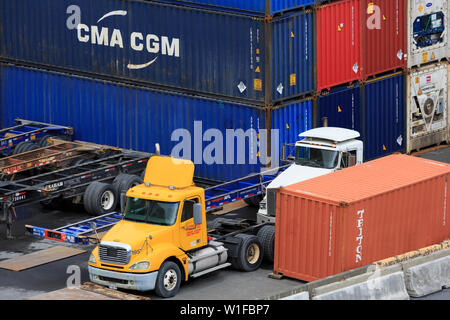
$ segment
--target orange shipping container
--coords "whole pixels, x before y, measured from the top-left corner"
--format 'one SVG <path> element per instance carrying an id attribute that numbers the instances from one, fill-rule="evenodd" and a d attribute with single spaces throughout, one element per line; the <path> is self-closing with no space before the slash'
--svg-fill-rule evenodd
<path id="1" fill-rule="evenodd" d="M 450 165 L 425 159 L 399 154 L 395 154 L 360 165 L 282 188 L 277 194 L 276 203 L 276 231 L 274 272 L 283 275 L 305 281 L 313 281 L 356 268 L 387 258 L 438 243 L 450 238 L 450 199 L 448 183 L 450 172 Z"/>

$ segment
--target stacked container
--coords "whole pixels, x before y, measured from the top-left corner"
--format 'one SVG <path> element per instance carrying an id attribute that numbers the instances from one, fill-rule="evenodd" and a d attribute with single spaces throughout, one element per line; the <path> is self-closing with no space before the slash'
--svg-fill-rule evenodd
<path id="1" fill-rule="evenodd" d="M 408 99 L 407 104 L 407 122 L 408 126 L 407 135 L 407 152 L 409 153 L 424 147 L 438 144 L 449 141 L 448 106 L 448 67 L 447 63 L 438 63 L 411 70 L 407 78 L 407 95 Z"/>
<path id="2" fill-rule="evenodd" d="M 9 126 L 15 117 L 19 117 L 71 125 L 76 129 L 75 138 L 100 143 L 152 152 L 156 141 L 161 144 L 163 152 L 167 154 L 175 147 L 171 138 L 176 128 L 190 131 L 194 145 L 194 122 L 202 120 L 204 130 L 215 129 L 225 134 L 227 129 L 271 129 L 270 110 L 283 105 L 301 106 L 295 99 L 310 99 L 316 90 L 315 71 L 315 26 L 313 6 L 321 1 L 305 0 L 273 1 L 195 0 L 188 1 L 166 0 L 157 1 L 117 0 L 46 0 L 38 2 L 30 0 L 0 0 L 0 57 L 2 82 L 1 126 Z M 260 168 L 249 155 L 255 153 L 259 156 L 260 136 L 258 132 L 256 139 L 247 138 L 246 165 L 237 164 L 233 173 L 230 164 L 224 164 L 218 159 L 208 170 L 202 155 L 211 140 L 201 141 L 189 156 L 198 167 L 197 176 L 215 180 L 229 180 L 258 171 Z M 298 127 L 311 128 L 311 121 Z M 310 113 L 301 114 L 301 118 L 309 119 Z M 298 107 L 303 113 L 310 108 Z M 96 94 L 89 88 L 96 88 L 100 94 Z M 90 119 L 83 119 L 85 114 L 91 114 Z M 21 96 L 14 86 L 23 90 Z M 108 135 L 98 132 L 101 127 Z"/>
<path id="3" fill-rule="evenodd" d="M 364 144 L 364 162 L 396 152 L 404 152 L 406 148 L 405 129 L 405 104 L 404 77 L 402 71 L 366 81 L 360 84 L 336 87 L 329 91 L 323 91 L 317 100 L 317 112 L 315 122 L 317 127 L 322 126 L 326 117 L 328 126 L 345 128 L 359 131 Z"/>
<path id="4" fill-rule="evenodd" d="M 406 67 L 406 25 L 405 0 L 341 0 L 318 7 L 317 12 L 317 88 L 319 92 L 326 89 L 342 84 L 365 80 L 390 71 L 401 70 Z"/>
<path id="5" fill-rule="evenodd" d="M 438 61 L 449 57 L 448 26 L 448 0 L 425 1 L 415 0 L 408 0 L 408 68 L 416 67 L 425 64 L 429 62 Z"/>
<path id="6" fill-rule="evenodd" d="M 406 84 L 407 90 L 407 152 L 410 153 L 431 146 L 436 145 L 450 141 L 450 129 L 448 117 L 449 110 L 448 91 L 448 72 L 447 61 L 450 56 L 448 34 L 449 13 L 447 0 L 438 0 L 433 2 L 412 0 L 408 2 L 408 72 Z"/>

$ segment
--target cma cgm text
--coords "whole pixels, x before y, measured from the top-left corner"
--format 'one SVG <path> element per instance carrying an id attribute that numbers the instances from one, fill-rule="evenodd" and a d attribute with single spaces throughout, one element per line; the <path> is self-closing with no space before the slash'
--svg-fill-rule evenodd
<path id="1" fill-rule="evenodd" d="M 170 38 L 166 36 L 160 36 L 153 34 L 147 34 L 145 35 L 139 32 L 132 32 L 129 37 L 131 48 L 136 51 L 143 51 L 144 49 L 153 54 L 161 53 L 163 55 L 178 57 L 180 56 L 180 40 L 177 38 Z M 124 48 L 122 32 L 118 29 L 110 29 L 106 27 L 99 27 L 94 25 L 90 26 L 81 23 L 77 25 L 77 37 L 79 42 L 89 42 L 92 44 L 114 47 L 119 46 L 117 47 Z"/>

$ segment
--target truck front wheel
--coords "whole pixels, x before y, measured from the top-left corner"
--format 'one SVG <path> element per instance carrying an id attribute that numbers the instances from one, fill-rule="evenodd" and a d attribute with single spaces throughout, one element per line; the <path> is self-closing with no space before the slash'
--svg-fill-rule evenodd
<path id="1" fill-rule="evenodd" d="M 181 281 L 181 272 L 177 264 L 171 261 L 167 261 L 162 264 L 158 274 L 155 286 L 155 292 L 159 297 L 167 298 L 175 296 L 178 292 L 180 287 Z"/>

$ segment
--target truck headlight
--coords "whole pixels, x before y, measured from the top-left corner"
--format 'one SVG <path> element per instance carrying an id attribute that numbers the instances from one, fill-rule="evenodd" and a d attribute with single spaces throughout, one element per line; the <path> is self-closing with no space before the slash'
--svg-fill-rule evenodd
<path id="1" fill-rule="evenodd" d="M 94 264 L 95 266 L 96 262 L 96 259 L 94 255 L 92 253 L 89 258 L 89 261 L 88 261 L 90 264 Z"/>
<path id="2" fill-rule="evenodd" d="M 142 261 L 134 264 L 128 269 L 131 270 L 137 270 L 135 271 L 142 270 L 146 270 L 150 267 L 150 263 L 147 261 Z"/>

